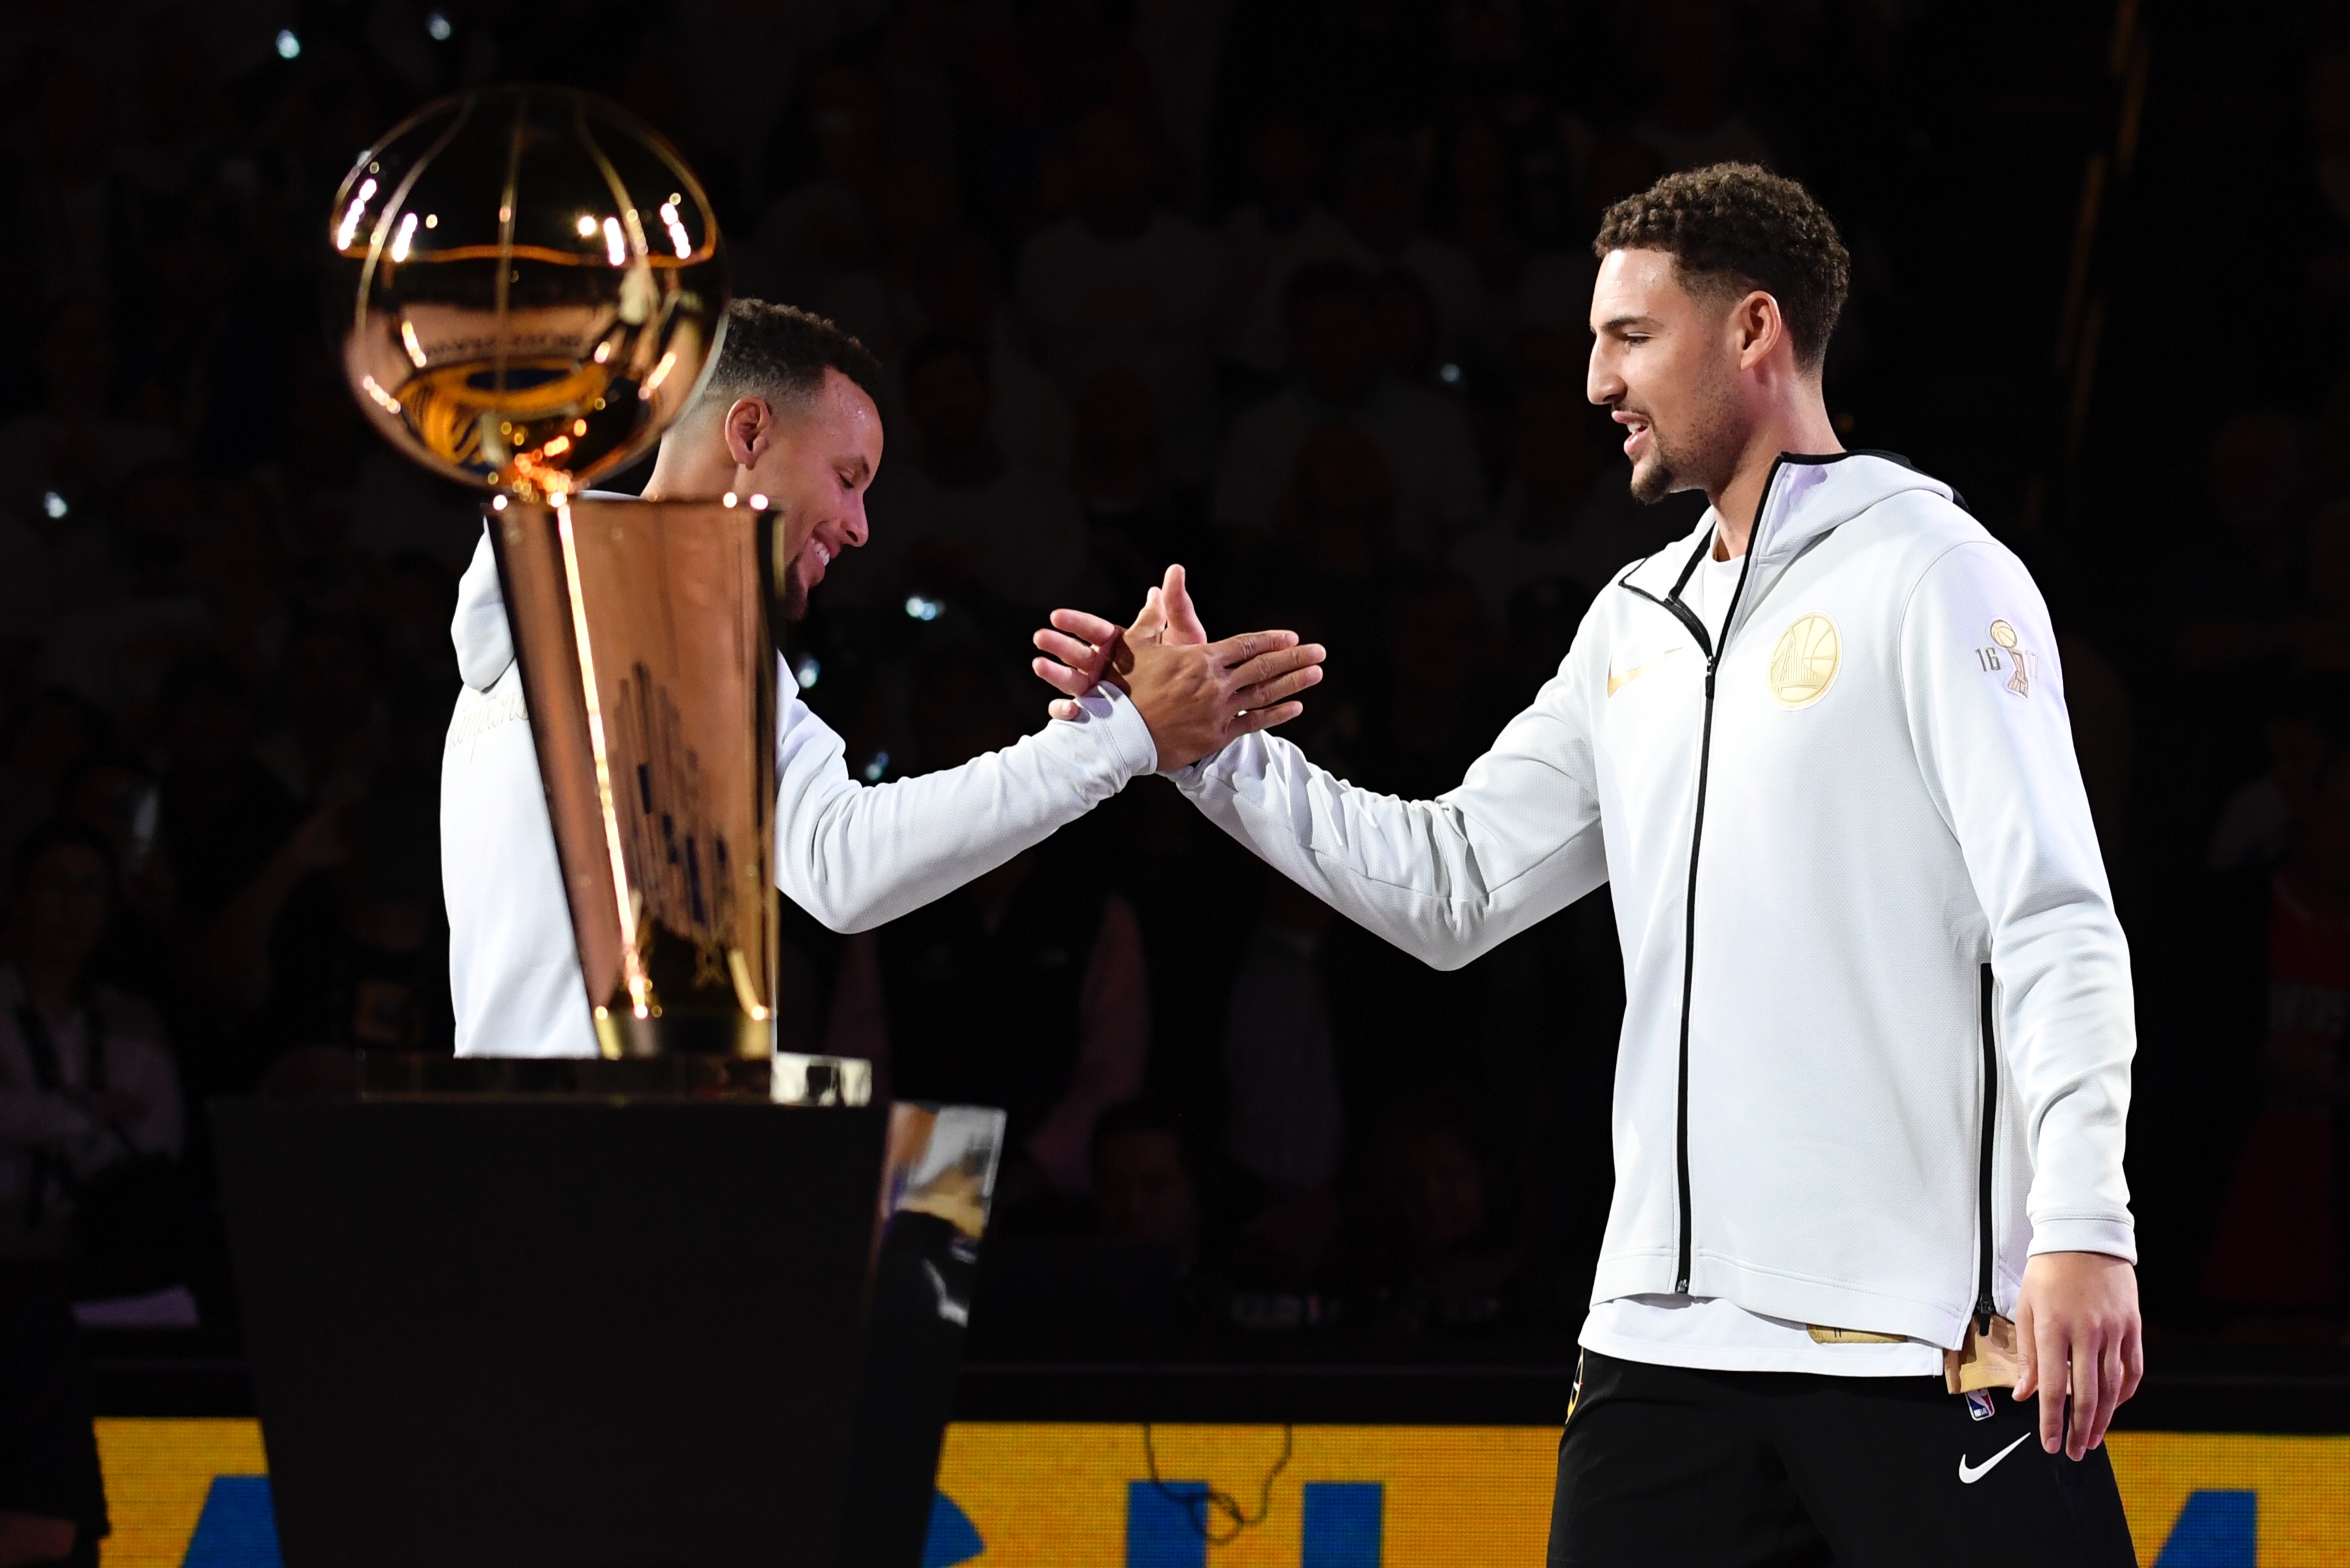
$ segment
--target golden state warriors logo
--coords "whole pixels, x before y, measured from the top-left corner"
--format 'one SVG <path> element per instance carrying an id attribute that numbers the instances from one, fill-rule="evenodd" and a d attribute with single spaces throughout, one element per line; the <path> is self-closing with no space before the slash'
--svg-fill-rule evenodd
<path id="1" fill-rule="evenodd" d="M 1772 694 L 1782 706 L 1792 710 L 1805 708 L 1819 701 L 1832 685 L 1840 665 L 1840 639 L 1834 623 L 1823 614 L 1812 613 L 1801 617 L 1785 630 L 1772 654 L 1767 678 Z"/>

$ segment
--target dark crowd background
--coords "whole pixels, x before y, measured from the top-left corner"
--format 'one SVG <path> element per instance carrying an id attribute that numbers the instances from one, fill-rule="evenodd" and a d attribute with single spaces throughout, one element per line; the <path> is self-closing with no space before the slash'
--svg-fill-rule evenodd
<path id="1" fill-rule="evenodd" d="M 833 316 L 883 358 L 889 456 L 869 500 L 874 543 L 836 567 L 793 654 L 805 693 L 872 782 L 957 763 L 1043 722 L 1025 637 L 1056 604 L 1128 618 L 1168 561 L 1183 561 L 1212 631 L 1285 625 L 1329 646 L 1329 674 L 1290 737 L 1358 784 L 1418 797 L 1446 790 L 1558 662 L 1596 587 L 1695 522 L 1689 497 L 1645 511 L 1582 387 L 1596 215 L 1666 171 L 1744 158 L 1802 178 L 1837 216 L 1854 256 L 1854 295 L 1827 358 L 1827 400 L 1846 443 L 1906 452 L 2028 559 L 2052 603 L 2080 756 L 2137 964 L 2141 1043 L 2129 1160 L 2157 1334 L 2330 1343 L 2344 1334 L 2342 1039 L 2350 1007 L 2350 22 L 2322 6 L 1846 0 L 317 0 L 19 1 L 0 10 L 0 573 L 1 1253 L 53 1255 L 100 1201 L 133 1230 L 175 1158 L 202 1203 L 207 1096 L 323 1083 L 351 1050 L 449 1050 L 437 769 L 457 678 L 447 628 L 476 505 L 366 434 L 322 335 L 328 207 L 355 154 L 421 102 L 475 82 L 556 79 L 610 94 L 672 138 L 709 185 L 734 256 L 736 290 Z M 975 1332 L 1002 1349 L 1245 1338 L 1267 1355 L 1449 1354 L 1570 1341 L 1610 1191 L 1607 1114 L 1621 978 L 1605 891 L 1454 974 L 1409 961 L 1268 874 L 1155 779 L 970 889 L 859 939 L 795 924 L 786 961 L 799 1034 L 880 1060 L 899 1093 L 1007 1105 L 1015 1128 Z"/>

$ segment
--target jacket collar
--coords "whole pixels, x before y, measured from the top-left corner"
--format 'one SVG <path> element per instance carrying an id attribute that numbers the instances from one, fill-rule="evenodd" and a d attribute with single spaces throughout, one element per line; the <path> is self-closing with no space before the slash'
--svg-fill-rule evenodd
<path id="1" fill-rule="evenodd" d="M 1956 501 L 1951 487 L 1917 471 L 1898 455 L 1871 450 L 1821 455 L 1782 453 L 1769 475 L 1750 546 L 1755 571 L 1780 568 L 1847 521 L 1896 494 L 1917 491 Z M 1672 595 L 1710 551 L 1719 524 L 1719 513 L 1710 505 L 1697 526 L 1681 540 L 1618 574 L 1617 582 L 1660 599 Z M 1752 587 L 1741 597 L 1742 607 L 1758 597 Z"/>

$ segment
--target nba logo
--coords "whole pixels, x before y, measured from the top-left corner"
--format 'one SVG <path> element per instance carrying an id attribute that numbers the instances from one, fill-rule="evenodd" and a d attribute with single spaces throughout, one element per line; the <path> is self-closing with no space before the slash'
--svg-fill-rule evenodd
<path id="1" fill-rule="evenodd" d="M 1991 1393 L 1981 1389 L 1965 1394 L 1965 1399 L 1971 1417 L 1977 1421 L 1991 1419 L 1996 1413 L 1995 1402 Z"/>

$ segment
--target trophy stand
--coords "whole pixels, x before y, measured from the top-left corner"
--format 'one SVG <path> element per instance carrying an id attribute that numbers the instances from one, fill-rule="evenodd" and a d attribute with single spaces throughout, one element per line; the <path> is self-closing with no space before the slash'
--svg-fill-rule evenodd
<path id="1" fill-rule="evenodd" d="M 729 1099 L 442 1090 L 333 1100 L 221 1100 L 212 1106 L 255 1395 L 265 1434 L 279 1542 L 286 1568 L 918 1568 L 1003 1118 L 998 1111 L 898 1106 L 817 1108 Z"/>

